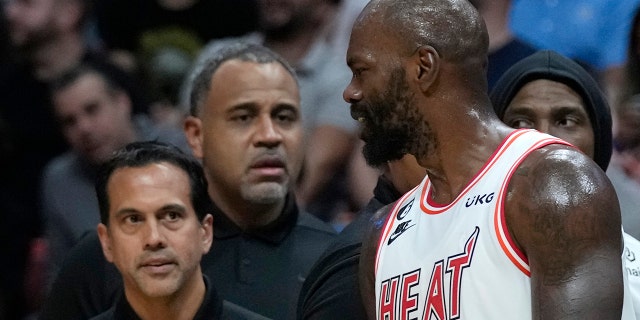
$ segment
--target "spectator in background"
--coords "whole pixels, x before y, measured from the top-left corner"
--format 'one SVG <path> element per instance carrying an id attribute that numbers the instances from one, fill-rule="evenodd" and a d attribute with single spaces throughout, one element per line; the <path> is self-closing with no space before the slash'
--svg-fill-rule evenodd
<path id="1" fill-rule="evenodd" d="M 485 22 L 489 36 L 488 63 L 487 73 L 488 85 L 490 91 L 498 79 L 511 65 L 535 52 L 535 48 L 521 39 L 515 36 L 511 31 L 509 25 L 509 14 L 512 0 L 470 0 L 482 16 Z"/>
<path id="2" fill-rule="evenodd" d="M 591 157 L 603 171 L 609 172 L 610 166 L 612 138 L 611 131 L 611 111 L 604 95 L 591 75 L 574 61 L 552 51 L 540 51 L 518 62 L 500 78 L 491 96 L 495 111 L 504 122 L 513 128 L 532 128 L 558 137 L 570 143 Z M 628 208 L 620 196 L 619 185 L 612 179 L 621 207 L 625 250 L 622 256 L 627 280 L 625 290 L 625 302 L 631 300 L 636 303 L 640 301 L 640 274 L 635 271 L 640 263 L 635 258 L 635 253 L 640 254 L 640 242 L 628 233 L 638 234 L 638 225 L 629 223 L 637 221 L 633 216 L 637 216 L 637 208 Z M 634 306 L 636 315 L 640 315 L 640 304 Z"/>
<path id="3" fill-rule="evenodd" d="M 635 12 L 628 34 L 627 41 L 627 49 L 626 62 L 624 72 L 624 85 L 614 105 L 614 114 L 618 106 L 627 102 L 628 102 L 633 95 L 640 94 L 640 6 Z"/>
<path id="4" fill-rule="evenodd" d="M 361 11 L 368 2 L 368 0 L 344 0 L 340 2 L 340 6 L 335 18 L 335 22 L 331 23 L 329 37 L 330 43 L 333 45 L 336 55 L 345 56 L 348 45 L 351 27 L 352 27 L 353 23 Z"/>
<path id="5" fill-rule="evenodd" d="M 257 0 L 259 11 L 259 31 L 243 37 L 211 42 L 202 52 L 195 67 L 196 71 L 201 68 L 202 63 L 214 54 L 220 46 L 239 41 L 264 45 L 285 58 L 296 70 L 300 85 L 302 120 L 304 124 L 305 148 L 305 161 L 297 193 L 300 204 L 310 212 L 326 221 L 331 221 L 338 213 L 349 209 L 350 192 L 346 182 L 346 172 L 349 159 L 356 146 L 356 122 L 349 117 L 348 107 L 341 97 L 341 91 L 348 81 L 350 76 L 344 62 L 344 56 L 335 55 L 334 48 L 328 40 L 331 24 L 339 7 L 339 0 Z M 371 190 L 373 186 L 361 185 L 366 190 Z M 188 80 L 184 87 L 188 90 L 190 84 Z"/>
<path id="6" fill-rule="evenodd" d="M 630 97 L 625 101 L 618 105 L 614 117 L 614 150 L 612 160 L 607 173 L 616 190 L 623 214 L 623 223 L 625 230 L 636 238 L 640 238 L 640 213 L 638 209 L 640 206 L 640 185 L 640 95 L 635 95 Z"/>
<path id="7" fill-rule="evenodd" d="M 258 19 L 255 0 L 109 0 L 96 2 L 96 16 L 98 33 L 111 59 L 133 73 L 144 83 L 152 101 L 149 112 L 156 122 L 165 125 L 181 127 L 185 114 L 177 106 L 178 90 L 195 58 L 206 43 L 214 39 L 232 36 L 239 36 L 254 30 Z"/>
<path id="8" fill-rule="evenodd" d="M 35 309 L 36 294 L 27 294 L 30 306 L 26 306 L 24 290 L 25 270 L 31 255 L 36 261 L 42 258 L 38 253 L 43 251 L 42 242 L 36 239 L 43 234 L 39 195 L 40 176 L 46 163 L 67 149 L 66 145 L 56 126 L 51 110 L 47 82 L 84 61 L 107 65 L 100 55 L 88 49 L 84 38 L 86 23 L 91 14 L 89 0 L 14 0 L 2 2 L 2 14 L 11 51 L 8 56 L 16 59 L 0 67 L 0 118 L 6 123 L 6 135 L 11 153 L 7 159 L 7 165 L 0 168 L 0 176 L 5 187 L 0 189 L 0 211 L 5 212 L 0 219 L 0 256 L 13 262 L 0 267 L 0 291 L 11 292 L 7 295 L 9 318 L 17 319 L 24 315 L 26 309 Z M 122 71 L 119 77 L 125 87 L 130 88 L 135 85 Z M 142 97 L 134 97 L 135 110 L 143 110 Z"/>
<path id="9" fill-rule="evenodd" d="M 612 152 L 612 142 L 611 111 L 604 95 L 596 82 L 585 69 L 573 61 L 554 52 L 543 51 L 524 59 L 512 67 L 500 80 L 491 95 L 496 113 L 505 123 L 513 127 L 532 127 L 559 137 L 571 142 L 588 155 L 594 158 L 595 162 L 604 170 L 612 169 L 616 166 L 609 166 Z M 626 193 L 616 179 L 611 179 L 619 199 L 623 226 L 626 232 L 637 238 L 640 234 L 640 217 L 637 213 L 638 204 L 638 196 L 628 199 L 622 195 Z M 543 105 L 541 101 L 551 106 L 547 112 L 535 109 L 540 115 L 532 111 L 532 106 Z"/>
<path id="10" fill-rule="evenodd" d="M 596 78 L 605 92 L 609 102 L 613 104 L 621 88 L 623 81 L 623 68 L 626 58 L 628 34 L 633 16 L 640 1 L 636 0 L 547 0 L 543 1 L 533 0 L 514 0 L 510 20 L 511 28 L 516 35 L 540 49 L 551 49 L 582 64 L 596 71 Z"/>
<path id="11" fill-rule="evenodd" d="M 158 128 L 143 114 L 133 116 L 131 98 L 108 71 L 89 64 L 83 64 L 69 71 L 51 83 L 51 92 L 54 115 L 58 121 L 62 132 L 71 150 L 53 159 L 45 168 L 42 181 L 42 204 L 45 221 L 45 234 L 49 247 L 49 279 L 52 280 L 66 255 L 86 231 L 94 230 L 99 221 L 98 203 L 93 188 L 97 167 L 109 158 L 113 152 L 133 141 L 148 140 L 158 140 L 174 144 L 184 150 L 188 149 L 184 132 L 174 128 Z"/>
<path id="12" fill-rule="evenodd" d="M 327 225 L 299 208 L 296 203 L 293 188 L 302 163 L 302 128 L 299 103 L 299 94 L 294 72 L 284 60 L 265 48 L 256 45 L 236 44 L 219 52 L 208 61 L 197 77 L 193 89 L 191 113 L 185 124 L 185 131 L 194 156 L 202 159 L 209 186 L 209 194 L 215 205 L 212 211 L 214 218 L 214 242 L 210 252 L 202 260 L 203 269 L 224 299 L 273 319 L 294 319 L 298 293 L 304 279 L 313 264 L 335 236 L 335 232 Z M 102 312 L 110 307 L 121 285 L 101 255 L 96 234 L 90 234 L 73 249 L 54 283 L 45 306 L 42 319 L 84 319 Z M 89 274 L 80 270 L 99 270 Z"/>

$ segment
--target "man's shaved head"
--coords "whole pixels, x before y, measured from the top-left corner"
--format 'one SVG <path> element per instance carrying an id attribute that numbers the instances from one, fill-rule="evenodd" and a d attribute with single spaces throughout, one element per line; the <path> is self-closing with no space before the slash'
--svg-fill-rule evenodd
<path id="1" fill-rule="evenodd" d="M 410 0 L 406 1 L 388 0 L 372 0 L 363 11 L 358 19 L 354 28 L 362 27 L 367 22 L 375 21 L 382 27 L 381 31 L 401 36 L 410 52 L 421 46 L 428 45 L 434 47 L 443 59 L 452 62 L 459 62 L 470 57 L 486 58 L 489 41 L 484 21 L 473 5 L 466 0 Z"/>

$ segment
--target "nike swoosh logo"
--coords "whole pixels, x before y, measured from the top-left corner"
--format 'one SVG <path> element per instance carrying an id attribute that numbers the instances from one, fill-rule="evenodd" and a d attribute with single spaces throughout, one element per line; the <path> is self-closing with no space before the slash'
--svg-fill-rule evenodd
<path id="1" fill-rule="evenodd" d="M 387 244 L 389 245 L 393 242 L 401 235 L 407 230 L 415 225 L 416 224 L 409 225 L 409 223 L 412 220 L 408 220 L 408 221 L 400 223 L 396 229 L 390 236 Z"/>

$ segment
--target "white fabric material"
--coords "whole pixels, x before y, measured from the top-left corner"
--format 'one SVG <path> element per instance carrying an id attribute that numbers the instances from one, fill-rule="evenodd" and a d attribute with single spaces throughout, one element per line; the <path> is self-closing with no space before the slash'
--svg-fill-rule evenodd
<path id="1" fill-rule="evenodd" d="M 430 182 L 427 176 L 420 185 L 405 195 L 398 201 L 385 225 L 376 256 L 375 279 L 377 319 L 385 319 L 385 313 L 393 313 L 392 319 L 531 319 L 531 293 L 530 272 L 527 258 L 513 243 L 506 227 L 503 209 L 508 181 L 522 160 L 533 150 L 552 143 L 566 143 L 551 136 L 530 130 L 519 130 L 508 136 L 483 168 L 457 198 L 448 205 L 434 204 L 429 199 Z M 629 298 L 631 294 L 626 294 L 622 319 L 635 319 L 634 310 Z M 625 285 L 625 292 L 634 289 Z M 640 263 L 636 273 L 640 276 Z"/>

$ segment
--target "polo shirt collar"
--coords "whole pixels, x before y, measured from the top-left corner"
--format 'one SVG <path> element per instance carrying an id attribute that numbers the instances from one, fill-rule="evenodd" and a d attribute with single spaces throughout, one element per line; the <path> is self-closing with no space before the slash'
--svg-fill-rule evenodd
<path id="1" fill-rule="evenodd" d="M 295 202 L 295 198 L 290 192 L 286 198 L 283 211 L 276 220 L 263 227 L 244 231 L 231 220 L 214 204 L 213 212 L 214 222 L 214 237 L 217 239 L 226 239 L 240 236 L 257 238 L 264 241 L 274 244 L 278 244 L 282 242 L 296 225 L 298 217 L 299 211 Z"/>

